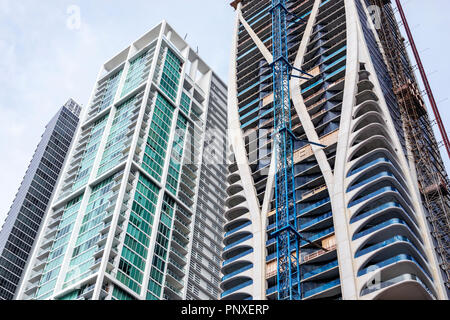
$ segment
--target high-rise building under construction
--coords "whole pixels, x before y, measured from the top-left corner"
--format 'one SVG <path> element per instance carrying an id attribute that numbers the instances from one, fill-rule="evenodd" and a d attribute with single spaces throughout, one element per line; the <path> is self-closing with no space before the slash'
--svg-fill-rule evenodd
<path id="1" fill-rule="evenodd" d="M 231 58 L 228 103 L 228 120 L 233 157 L 229 170 L 225 218 L 226 217 L 221 287 L 221 299 L 448 299 L 449 208 L 448 180 L 420 91 L 390 1 L 349 0 L 237 0 L 230 4 L 237 10 Z M 280 131 L 291 140 L 291 149 L 280 144 Z M 280 108 L 287 112 L 289 125 L 280 125 Z M 280 172 L 279 158 L 287 164 L 286 174 Z M 280 65 L 289 70 L 289 77 L 282 78 Z M 292 196 L 287 200 L 280 198 L 280 189 Z M 280 240 L 283 232 L 288 235 L 287 240 Z M 432 98 L 425 76 L 428 95 Z M 441 129 L 447 147 L 445 131 Z M 439 121 L 433 100 L 432 106 Z M 282 216 L 284 208 L 289 215 Z"/>
<path id="2" fill-rule="evenodd" d="M 225 158 L 226 102 L 226 86 L 213 71 L 165 20 L 103 65 L 84 115 L 54 200 L 47 215 L 17 299 L 96 300 L 218 299 L 219 293 L 225 178 L 226 169 L 221 160 Z"/>

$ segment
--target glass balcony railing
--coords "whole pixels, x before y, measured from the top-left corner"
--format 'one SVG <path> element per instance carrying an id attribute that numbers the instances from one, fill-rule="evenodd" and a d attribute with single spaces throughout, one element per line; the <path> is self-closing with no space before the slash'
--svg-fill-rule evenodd
<path id="1" fill-rule="evenodd" d="M 401 236 L 396 236 L 384 241 L 368 247 L 365 249 L 358 251 L 355 255 L 356 258 L 362 256 L 366 254 L 374 251 L 378 249 L 386 246 L 393 243 L 398 242 L 407 242 L 411 244 L 413 244 L 411 242 L 408 238 Z"/>
<path id="2" fill-rule="evenodd" d="M 394 224 L 401 224 L 407 226 L 408 226 L 403 220 L 396 218 L 394 218 L 374 226 L 366 230 L 360 232 L 354 235 L 352 240 L 355 240 L 374 232 L 387 226 Z"/>
<path id="3" fill-rule="evenodd" d="M 303 214 L 312 210 L 328 202 L 330 202 L 330 198 L 328 197 L 315 203 L 311 205 L 305 207 L 299 211 L 299 214 Z"/>
<path id="4" fill-rule="evenodd" d="M 278 291 L 278 287 L 279 286 L 275 285 L 271 287 L 266 290 L 266 295 L 270 295 Z M 298 283 L 298 279 L 294 276 L 292 280 L 292 285 L 296 285 Z"/>
<path id="5" fill-rule="evenodd" d="M 392 187 L 383 187 L 371 193 L 349 203 L 348 208 L 352 207 L 367 200 L 376 196 L 382 193 L 391 191 L 398 192 L 398 191 L 396 188 Z"/>
<path id="6" fill-rule="evenodd" d="M 365 169 L 370 167 L 378 163 L 385 162 L 392 163 L 388 158 L 382 157 L 380 158 L 378 158 L 366 164 L 361 166 L 354 169 L 348 173 L 347 177 L 349 177 L 364 170 Z"/>
<path id="7" fill-rule="evenodd" d="M 274 243 L 276 243 L 277 239 L 276 241 L 276 238 L 273 238 L 266 241 L 266 246 L 268 246 Z"/>
<path id="8" fill-rule="evenodd" d="M 308 227 L 324 220 L 332 216 L 332 212 L 328 212 L 328 213 L 322 215 L 316 218 L 306 222 L 300 224 L 300 230 L 304 229 Z"/>
<path id="9" fill-rule="evenodd" d="M 347 47 L 345 44 L 343 47 L 337 50 L 331 54 L 327 55 L 328 56 L 323 56 L 323 58 L 325 61 L 331 58 L 344 51 L 344 49 L 345 51 Z"/>
<path id="10" fill-rule="evenodd" d="M 301 230 L 327 219 L 332 216 L 332 212 L 330 211 L 316 218 L 302 222 L 307 219 L 301 219 L 299 226 L 300 231 Z M 267 226 L 267 230 L 270 230 L 275 229 L 276 225 L 276 223 L 273 223 Z M 293 221 L 295 219 L 292 219 L 292 223 Z"/>
<path id="11" fill-rule="evenodd" d="M 307 238 L 308 241 L 312 242 L 325 236 L 334 232 L 334 227 L 330 227 L 322 231 Z M 303 239 L 301 242 L 301 245 L 305 245 L 309 243 Z"/>
<path id="12" fill-rule="evenodd" d="M 253 268 L 253 264 L 250 264 L 235 271 L 229 274 L 222 277 L 222 281 L 228 280 L 229 279 L 237 275 Z"/>
<path id="13" fill-rule="evenodd" d="M 236 241 L 225 247 L 224 247 L 223 251 L 226 251 L 241 243 L 245 242 L 245 241 L 250 239 L 253 238 L 253 235 L 251 234 L 247 236 L 237 241 Z"/>
<path id="14" fill-rule="evenodd" d="M 379 178 L 384 177 L 395 177 L 394 174 L 391 173 L 386 171 L 383 171 L 362 181 L 349 187 L 347 190 L 347 192 L 349 192 L 356 189 L 373 181 Z"/>
<path id="15" fill-rule="evenodd" d="M 400 208 L 404 210 L 404 208 L 399 204 L 395 202 L 389 202 L 375 208 L 365 212 L 351 219 L 351 223 L 354 223 L 371 215 L 381 211 L 388 208 Z"/>
<path id="16" fill-rule="evenodd" d="M 323 70 L 323 71 L 327 71 L 327 70 L 332 68 L 332 67 L 337 65 L 341 62 L 345 61 L 347 57 L 344 54 L 344 56 L 338 59 L 332 63 L 326 66 Z"/>
<path id="17" fill-rule="evenodd" d="M 277 290 L 277 286 L 273 286 L 269 288 L 266 290 L 266 295 L 270 295 L 276 292 Z"/>
<path id="18" fill-rule="evenodd" d="M 329 289 L 337 286 L 340 285 L 340 279 L 336 279 L 336 280 L 323 284 L 319 285 L 316 287 L 312 289 L 308 290 L 304 292 L 304 298 L 311 296 Z"/>
<path id="19" fill-rule="evenodd" d="M 260 84 L 266 80 L 270 78 L 272 78 L 272 73 L 264 77 L 259 81 L 255 83 L 249 87 L 239 92 L 238 93 L 238 97 L 247 92 L 256 87 Z"/>
<path id="20" fill-rule="evenodd" d="M 266 256 L 266 261 L 271 261 L 269 260 L 276 259 L 277 257 L 277 253 L 276 252 L 269 255 Z"/>
<path id="21" fill-rule="evenodd" d="M 421 266 L 414 257 L 411 256 L 406 254 L 402 254 L 398 255 L 378 263 L 365 268 L 359 271 L 357 275 L 360 276 L 364 275 L 368 273 L 376 270 L 380 268 L 403 261 L 410 261 L 415 263 L 425 274 L 429 276 L 429 273 L 421 267 Z"/>
<path id="22" fill-rule="evenodd" d="M 222 298 L 241 289 L 251 285 L 253 284 L 253 280 L 249 280 L 236 286 L 226 291 L 221 294 L 221 298 Z"/>
<path id="23" fill-rule="evenodd" d="M 336 260 L 334 261 L 332 261 L 332 262 L 320 267 L 305 273 L 304 272 L 303 279 L 303 280 L 307 280 L 309 278 L 313 276 L 321 273 L 332 269 L 338 266 L 338 261 Z"/>
<path id="24" fill-rule="evenodd" d="M 362 296 L 367 295 L 371 293 L 385 288 L 396 284 L 401 282 L 411 280 L 416 281 L 421 284 L 426 291 L 430 294 L 433 299 L 436 299 L 434 295 L 431 291 L 418 276 L 411 274 L 405 274 L 398 276 L 389 280 L 381 282 L 381 283 L 371 285 L 366 288 L 362 290 L 361 294 Z"/>
<path id="25" fill-rule="evenodd" d="M 223 262 L 222 266 L 225 266 L 232 262 L 236 261 L 236 260 L 249 254 L 253 252 L 253 248 L 252 248 L 248 250 L 246 250 L 246 251 Z"/>
<path id="26" fill-rule="evenodd" d="M 245 223 L 242 225 L 229 231 L 230 232 L 225 233 L 224 238 L 225 238 L 234 233 L 250 225 L 251 225 L 251 221 L 250 221 L 246 223 Z"/>

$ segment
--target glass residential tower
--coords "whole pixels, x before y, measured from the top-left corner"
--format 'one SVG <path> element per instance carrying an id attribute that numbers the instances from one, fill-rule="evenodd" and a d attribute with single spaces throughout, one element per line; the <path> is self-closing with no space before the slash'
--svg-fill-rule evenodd
<path id="1" fill-rule="evenodd" d="M 16 294 L 18 286 L 22 278 L 33 247 L 41 227 L 44 216 L 55 193 L 55 189 L 72 142 L 78 125 L 81 108 L 74 100 L 70 99 L 66 104 L 62 106 L 47 125 L 35 152 L 0 233 L 0 299 L 12 300 Z"/>
<path id="2" fill-rule="evenodd" d="M 152 300 L 161 299 L 217 299 L 219 295 L 220 267 L 221 260 L 225 167 L 213 159 L 224 157 L 226 118 L 226 86 L 211 69 L 164 20 L 158 25 L 102 66 L 88 106 L 85 111 L 73 148 L 55 199 L 47 216 L 18 298 L 67 300 L 82 299 Z"/>

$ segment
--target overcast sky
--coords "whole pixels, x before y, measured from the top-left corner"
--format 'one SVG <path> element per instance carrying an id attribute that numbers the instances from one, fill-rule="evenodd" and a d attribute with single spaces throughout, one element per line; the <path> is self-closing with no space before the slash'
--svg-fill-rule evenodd
<path id="1" fill-rule="evenodd" d="M 0 0 L 0 155 L 0 226 L 6 216 L 46 124 L 61 105 L 71 97 L 81 104 L 86 105 L 100 66 L 165 18 L 181 36 L 188 34 L 187 40 L 193 48 L 198 46 L 200 55 L 226 82 L 227 78 L 234 13 L 227 0 L 69 0 Z M 427 71 L 446 126 L 450 124 L 448 76 L 450 72 L 448 53 L 450 48 L 449 25 L 450 0 L 404 0 L 404 7 Z M 81 25 L 77 25 L 73 18 L 79 8 Z M 448 166 L 448 157 L 442 153 Z"/>

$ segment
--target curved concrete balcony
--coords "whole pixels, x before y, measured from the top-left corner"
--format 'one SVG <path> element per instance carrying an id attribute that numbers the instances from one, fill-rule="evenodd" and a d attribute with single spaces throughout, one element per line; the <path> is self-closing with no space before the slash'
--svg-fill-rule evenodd
<path id="1" fill-rule="evenodd" d="M 241 180 L 241 178 L 239 172 L 240 171 L 236 171 L 236 172 L 229 175 L 228 174 L 227 180 L 228 184 L 232 185 L 233 184 Z"/>
<path id="2" fill-rule="evenodd" d="M 240 218 L 240 219 L 233 220 L 225 224 L 224 228 L 225 232 L 224 239 L 238 231 L 251 231 L 251 226 L 252 222 L 248 219 L 244 218 Z"/>
<path id="3" fill-rule="evenodd" d="M 346 191 L 349 197 L 360 192 L 364 189 L 366 189 L 382 181 L 390 181 L 394 184 L 398 184 L 404 188 L 406 188 L 406 183 L 397 171 L 393 167 L 384 168 L 378 165 L 377 168 L 373 168 L 362 173 L 356 177 L 353 178 Z"/>
<path id="4" fill-rule="evenodd" d="M 380 282 L 375 284 L 367 285 L 361 290 L 360 295 L 362 299 L 373 300 L 436 300 L 435 295 L 429 287 L 423 282 L 419 276 L 410 273 L 406 273 Z"/>
<path id="5" fill-rule="evenodd" d="M 366 101 L 372 100 L 373 101 L 379 101 L 379 99 L 377 95 L 371 90 L 366 90 L 359 93 L 357 94 L 356 99 L 356 104 L 357 106 L 365 102 Z"/>
<path id="6" fill-rule="evenodd" d="M 225 211 L 225 217 L 228 221 L 232 221 L 242 216 L 247 215 L 246 219 L 247 218 L 249 218 L 249 210 L 246 204 L 247 203 L 236 206 Z"/>
<path id="7" fill-rule="evenodd" d="M 374 150 L 382 148 L 388 150 L 392 155 L 396 154 L 396 151 L 392 147 L 391 140 L 382 135 L 373 135 L 365 141 L 349 148 L 349 158 L 350 162 L 354 161 L 368 154 Z"/>
<path id="8" fill-rule="evenodd" d="M 395 214 L 390 215 L 381 215 L 376 218 L 366 222 L 357 230 L 353 233 L 352 240 L 353 241 L 360 239 L 366 240 L 368 236 L 377 233 L 384 232 L 388 236 L 396 236 L 394 228 L 387 228 L 396 225 L 399 227 L 406 228 L 410 232 L 418 239 L 418 234 L 415 233 L 411 227 L 410 223 L 405 222 L 403 217 L 399 217 Z"/>
<path id="9" fill-rule="evenodd" d="M 365 147 L 365 150 L 369 149 L 374 149 L 374 146 L 378 147 L 378 145 L 371 142 L 373 137 L 382 137 L 387 145 L 392 145 L 392 142 L 388 132 L 382 124 L 374 123 L 364 128 L 360 129 L 356 134 L 352 134 L 350 151 L 363 147 Z"/>
<path id="10" fill-rule="evenodd" d="M 406 182 L 402 173 L 398 169 L 397 162 L 390 157 L 381 152 L 377 152 L 362 161 L 358 161 L 356 165 L 352 164 L 351 168 L 348 172 L 346 177 L 345 184 L 347 187 L 355 183 L 355 181 L 361 179 L 364 175 L 368 175 L 382 170 L 391 172 L 395 174 L 398 180 L 401 180 L 406 186 Z"/>
<path id="11" fill-rule="evenodd" d="M 246 199 L 244 191 L 242 190 L 236 194 L 227 198 L 226 202 L 225 200 L 225 205 L 229 208 L 233 208 L 240 205 L 245 202 L 246 204 Z"/>
<path id="12" fill-rule="evenodd" d="M 228 283 L 230 287 L 231 288 L 226 289 L 221 295 L 221 299 L 224 300 L 237 300 L 238 298 L 243 299 L 243 297 L 252 297 L 252 292 L 253 290 L 251 285 L 253 284 L 253 280 L 249 278 L 238 278 Z"/>
<path id="13" fill-rule="evenodd" d="M 243 187 L 242 187 L 241 183 L 237 182 L 237 183 L 230 185 L 226 190 L 227 195 L 230 197 L 237 194 L 238 193 L 242 191 L 243 191 Z"/>
<path id="14" fill-rule="evenodd" d="M 369 71 L 365 70 L 361 70 L 358 72 L 359 78 L 360 81 L 369 79 L 369 77 L 371 74 Z"/>
<path id="15" fill-rule="evenodd" d="M 371 226 L 363 231 L 353 232 L 354 237 L 359 237 L 354 242 L 354 246 L 356 248 L 355 257 L 359 251 L 367 249 L 367 247 L 386 241 L 391 238 L 399 236 L 408 238 L 425 257 L 425 252 L 420 232 L 415 228 L 411 229 L 410 225 L 414 226 L 410 220 L 407 224 L 408 219 L 406 215 L 390 214 L 386 215 L 382 213 L 376 219 L 370 220 L 360 226 L 360 228 L 355 230 L 360 230 L 365 226 Z"/>
<path id="16" fill-rule="evenodd" d="M 233 163 L 228 166 L 228 172 L 231 173 L 236 173 L 234 172 L 238 171 L 238 166 L 236 162 Z"/>
<path id="17" fill-rule="evenodd" d="M 375 112 L 382 114 L 381 108 L 376 100 L 367 100 L 355 107 L 353 118 L 356 119 L 368 112 L 372 111 Z"/>
<path id="18" fill-rule="evenodd" d="M 393 164 L 393 167 L 397 166 L 398 168 L 398 163 L 395 157 L 393 157 L 391 153 L 386 151 L 383 147 L 382 149 L 376 149 L 370 152 L 364 156 L 353 162 L 349 163 L 348 172 L 346 176 L 348 178 L 354 175 L 372 167 L 378 164 Z"/>
<path id="19" fill-rule="evenodd" d="M 408 207 L 412 207 L 411 199 L 409 194 L 403 185 L 394 177 L 389 176 L 385 176 L 371 182 L 363 187 L 356 190 L 350 191 L 347 195 L 349 199 L 347 208 L 350 208 L 364 206 L 368 201 L 381 195 L 387 195 L 393 193 L 397 194 L 397 197 L 402 199 L 406 202 Z"/>
<path id="20" fill-rule="evenodd" d="M 252 247 L 244 247 L 242 246 L 240 247 L 228 252 L 226 260 L 222 263 L 222 267 L 228 266 L 229 267 L 237 263 L 238 262 L 246 261 L 251 262 L 253 258 L 253 254 L 252 256 L 253 251 L 254 251 Z"/>
<path id="21" fill-rule="evenodd" d="M 223 276 L 221 281 L 220 287 L 223 292 L 227 292 L 230 294 L 237 292 L 244 293 L 249 291 L 238 291 L 241 289 L 237 289 L 237 291 L 233 291 L 233 289 L 248 281 L 249 279 L 253 280 L 253 263 L 247 262 L 242 262 L 234 267 L 233 269 L 227 269 L 229 270 L 226 275 Z M 223 297 L 227 297 L 224 294 Z"/>
<path id="22" fill-rule="evenodd" d="M 423 273 L 427 278 L 431 281 L 430 271 L 427 263 L 420 255 L 414 247 L 407 243 L 399 243 L 400 245 L 390 247 L 389 250 L 382 250 L 375 254 L 364 263 L 358 270 L 357 275 L 359 277 L 369 274 L 373 275 L 380 272 L 384 269 L 389 268 L 397 268 L 399 262 L 406 262 L 415 264 Z"/>
<path id="23" fill-rule="evenodd" d="M 388 137 L 390 136 L 385 125 L 385 121 L 383 117 L 379 112 L 375 111 L 369 111 L 358 118 L 353 124 L 353 133 L 351 134 L 352 138 L 350 144 L 351 145 L 356 145 L 355 140 L 364 141 L 376 133 L 381 133 Z"/>
<path id="24" fill-rule="evenodd" d="M 224 240 L 225 247 L 223 249 L 223 253 L 226 253 L 227 251 L 232 249 L 241 244 L 242 245 L 250 245 L 250 241 L 253 237 L 253 234 L 249 232 L 239 232 L 237 233 L 232 235 Z"/>
<path id="25" fill-rule="evenodd" d="M 403 231 L 401 235 L 390 236 L 382 235 L 377 236 L 384 238 L 389 238 L 382 241 L 378 241 L 376 236 L 371 239 L 371 243 L 369 244 L 366 243 L 363 249 L 361 245 L 359 250 L 357 250 L 355 254 L 355 258 L 367 259 L 367 254 L 375 254 L 380 251 L 386 248 L 391 247 L 394 245 L 401 245 L 399 244 L 409 245 L 419 252 L 423 255 L 425 255 L 421 247 L 420 243 L 418 243 L 416 238 L 411 233 L 407 231 Z"/>
<path id="26" fill-rule="evenodd" d="M 380 265 L 380 267 L 362 276 L 359 276 L 360 289 L 360 296 L 364 299 L 370 300 L 374 299 L 378 299 L 382 300 L 387 299 L 417 299 L 424 300 L 436 298 L 436 290 L 430 278 L 424 270 L 413 257 L 405 254 L 400 254 L 384 261 L 384 265 Z"/>
<path id="27" fill-rule="evenodd" d="M 367 90 L 372 90 L 374 89 L 374 85 L 373 84 L 370 80 L 366 79 L 363 79 L 359 81 L 357 87 L 358 85 L 358 93 L 360 93 Z"/>
<path id="28" fill-rule="evenodd" d="M 410 205 L 403 197 L 399 192 L 395 191 L 388 191 L 388 194 L 384 195 L 381 193 L 369 198 L 367 202 L 362 202 L 350 208 L 350 215 L 351 219 L 349 223 L 354 224 L 354 228 L 358 228 L 363 222 L 363 220 L 374 215 L 380 215 L 382 211 L 383 211 L 389 208 L 398 208 L 404 211 L 406 216 L 414 222 L 415 225 L 417 222 L 414 211 Z"/>
<path id="29" fill-rule="evenodd" d="M 348 198 L 350 198 L 348 208 L 351 208 L 352 217 L 354 216 L 353 212 L 361 212 L 365 209 L 369 209 L 373 208 L 374 199 L 381 200 L 380 195 L 385 195 L 386 197 L 399 199 L 406 209 L 410 217 L 416 222 L 415 215 L 412 210 L 412 201 L 405 189 L 404 185 L 400 183 L 394 175 L 389 172 L 385 173 L 379 173 L 369 179 L 374 179 L 365 185 L 358 185 L 347 193 Z"/>
<path id="30" fill-rule="evenodd" d="M 238 276 L 246 276 L 250 277 L 252 273 L 253 263 L 252 263 L 248 261 L 240 261 L 239 263 L 233 264 L 235 265 L 229 267 L 225 267 L 222 271 L 224 275 L 221 280 L 222 281 L 221 286 L 222 290 L 223 289 L 222 284 Z"/>
<path id="31" fill-rule="evenodd" d="M 391 234 L 378 235 L 388 239 L 371 245 L 362 250 L 358 251 L 355 255 L 357 264 L 362 268 L 362 266 L 366 266 L 374 260 L 382 260 L 386 257 L 396 254 L 408 254 L 414 257 L 429 274 L 428 265 L 428 261 L 426 260 L 423 248 L 415 236 L 407 232 L 403 232 L 402 235 L 398 235 L 392 236 L 392 232 Z"/>
<path id="32" fill-rule="evenodd" d="M 407 206 L 399 204 L 398 199 L 388 197 L 386 200 L 381 197 L 378 202 L 373 203 L 367 207 L 371 209 L 356 217 L 360 219 L 356 220 L 352 220 L 350 229 L 354 235 L 358 234 L 369 226 L 373 227 L 384 221 L 395 218 L 403 220 L 414 234 L 422 241 L 420 234 L 421 234 L 415 218 L 411 213 L 411 209 Z M 409 208 L 406 211 L 405 208 Z"/>

